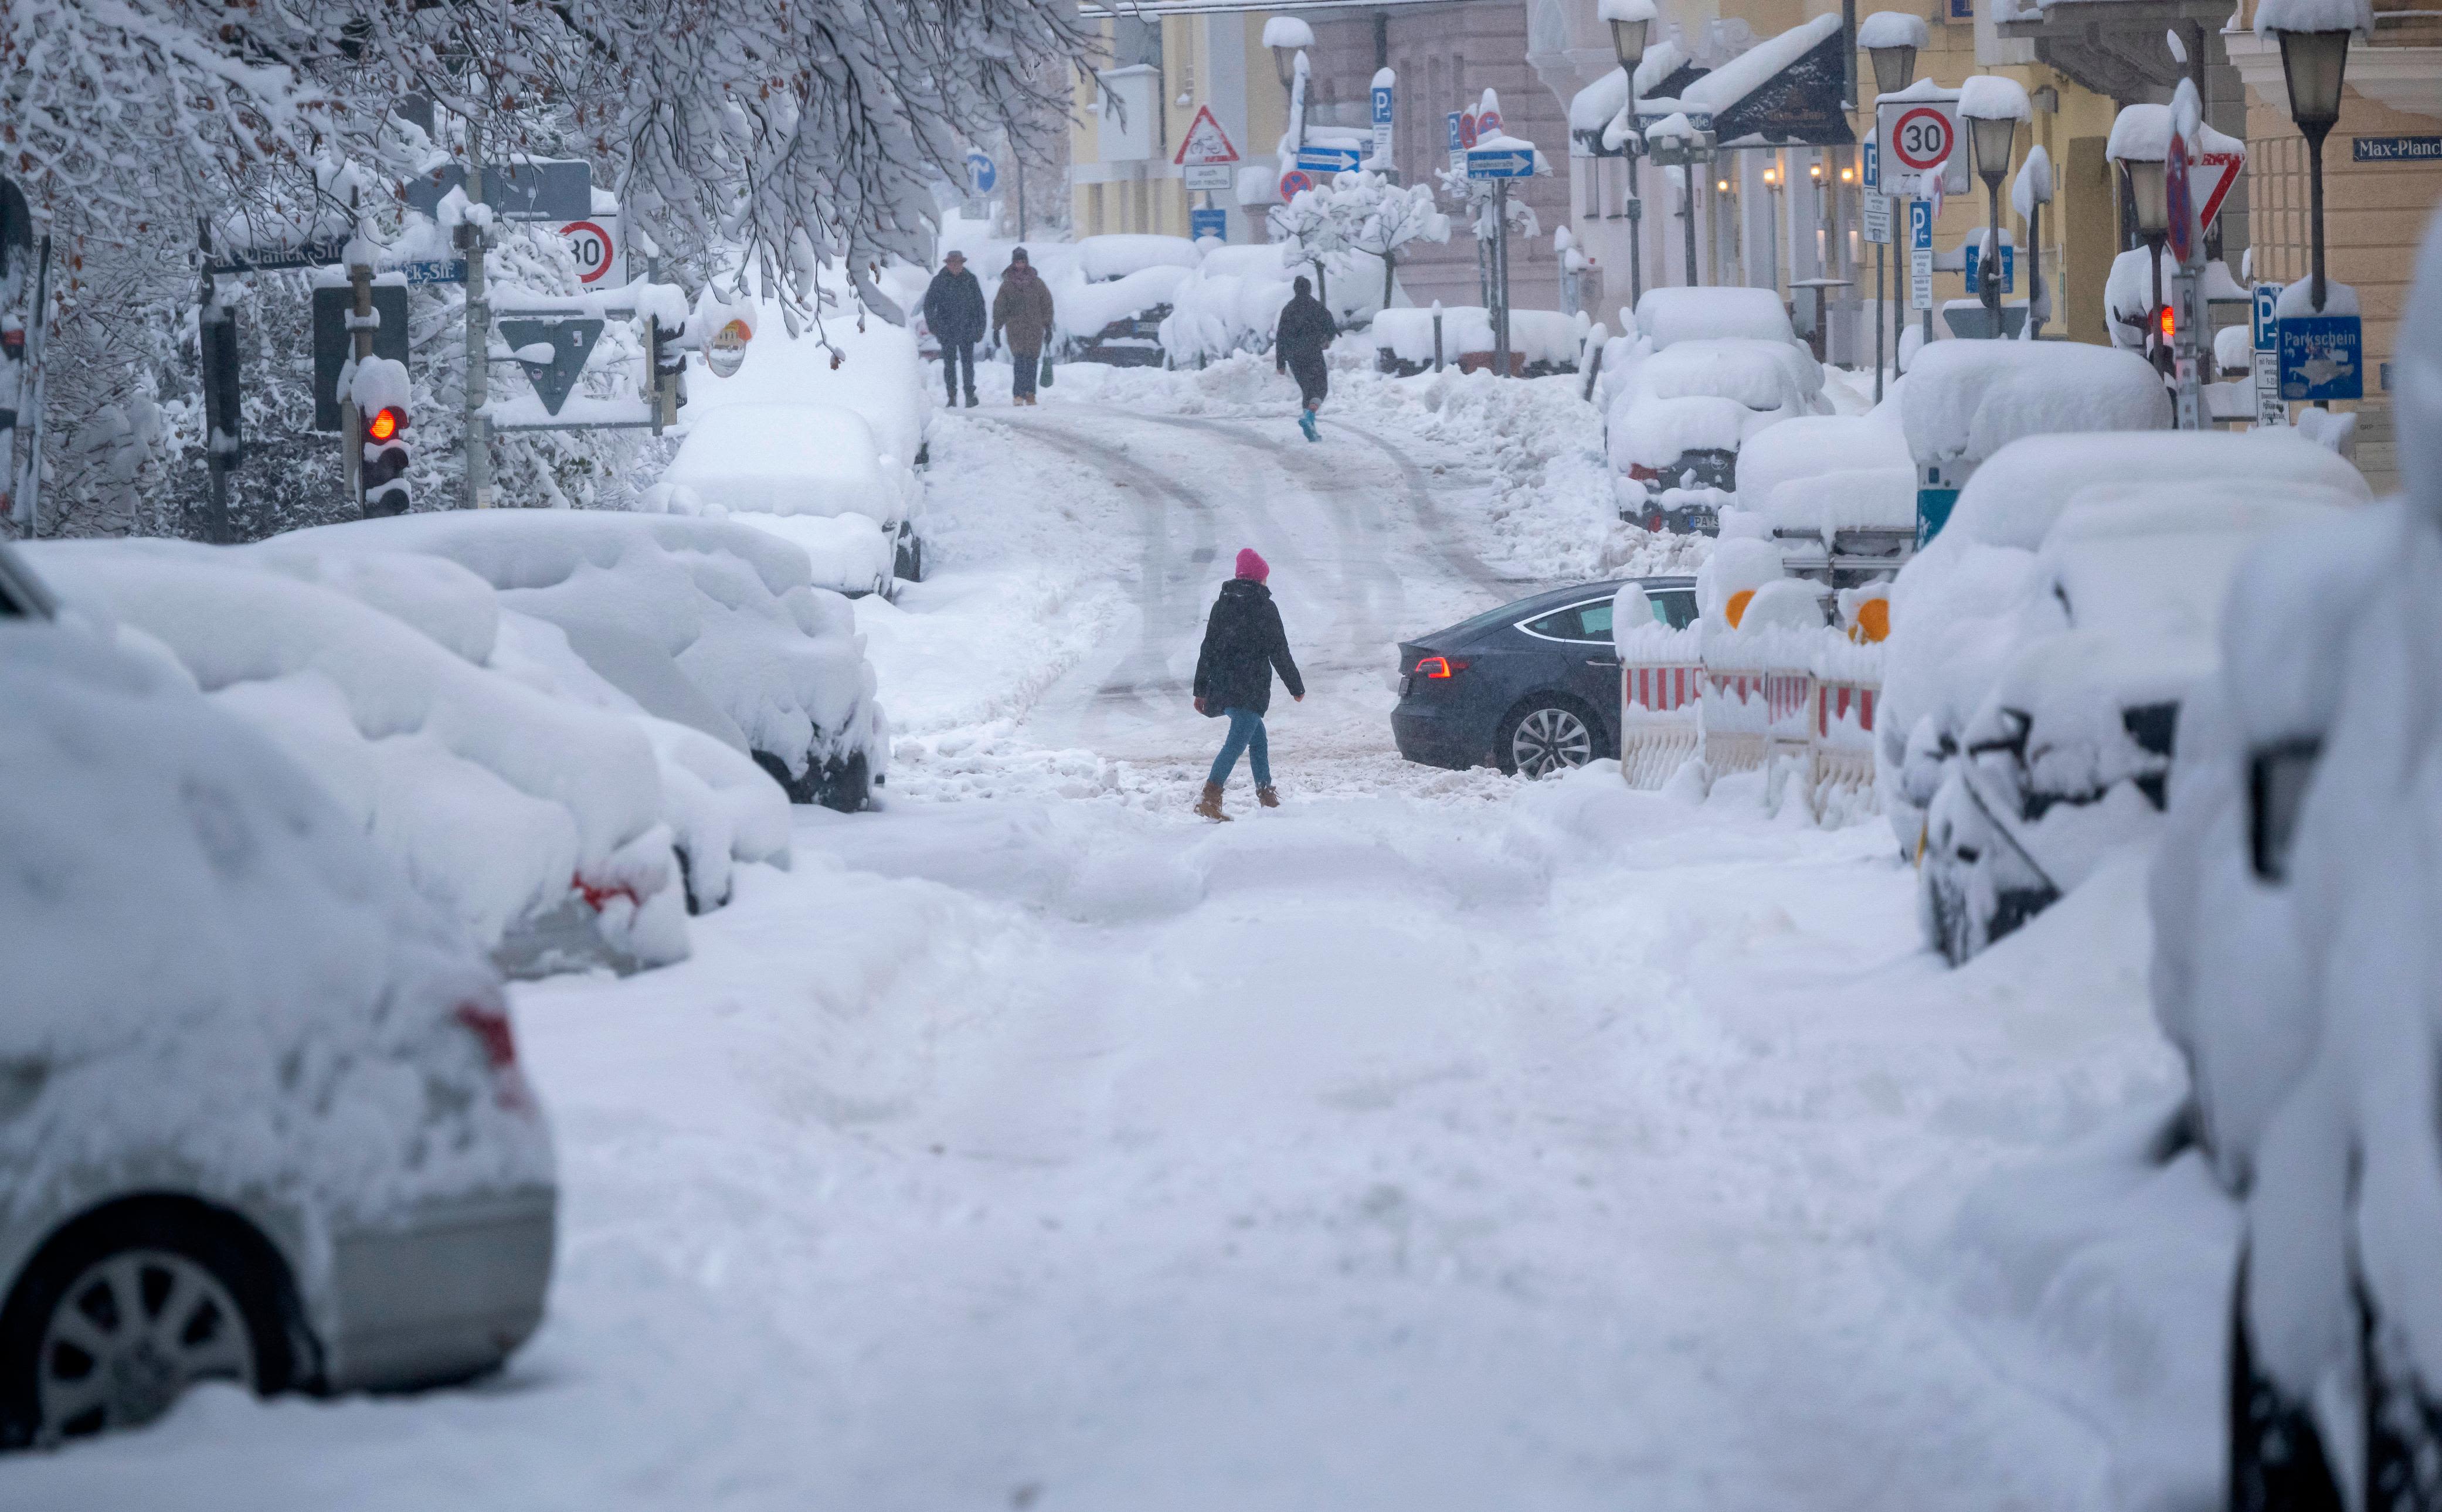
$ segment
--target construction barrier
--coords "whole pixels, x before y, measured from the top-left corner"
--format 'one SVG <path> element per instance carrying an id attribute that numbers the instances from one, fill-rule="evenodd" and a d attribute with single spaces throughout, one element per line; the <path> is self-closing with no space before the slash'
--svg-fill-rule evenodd
<path id="1" fill-rule="evenodd" d="M 1879 647 L 1860 647 L 1832 631 L 1828 639 L 1784 635 L 1769 638 L 1718 635 L 1705 642 L 1703 661 L 1622 662 L 1621 766 L 1629 786 L 1649 790 L 1663 787 L 1692 759 L 1700 763 L 1706 783 L 1731 774 L 1761 770 L 1768 774 L 1767 801 L 1777 803 L 1788 776 L 1800 776 L 1811 812 L 1820 819 L 1871 808 L 1874 778 L 1873 735 L 1879 698 Z"/>

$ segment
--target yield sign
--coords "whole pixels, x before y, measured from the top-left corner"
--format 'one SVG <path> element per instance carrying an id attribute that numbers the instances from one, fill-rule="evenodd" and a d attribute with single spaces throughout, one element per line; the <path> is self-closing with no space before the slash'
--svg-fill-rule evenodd
<path id="1" fill-rule="evenodd" d="M 530 378 L 548 413 L 556 416 L 583 369 L 604 325 L 603 319 L 553 315 L 501 319 L 497 323 L 501 337 Z"/>
<path id="2" fill-rule="evenodd" d="M 1240 160 L 1238 153 L 1208 106 L 1199 106 L 1196 116 L 1182 139 L 1173 162 L 1178 166 L 1208 166 L 1236 164 Z"/>
<path id="3" fill-rule="evenodd" d="M 2197 225 L 2211 227 L 2246 161 L 2244 149 L 2232 151 L 2213 151 L 2200 154 L 2190 164 L 2191 191 L 2197 208 Z"/>

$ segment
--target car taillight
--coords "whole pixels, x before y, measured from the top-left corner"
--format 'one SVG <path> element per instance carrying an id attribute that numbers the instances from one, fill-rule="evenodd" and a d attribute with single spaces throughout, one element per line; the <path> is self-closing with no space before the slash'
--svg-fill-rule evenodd
<path id="1" fill-rule="evenodd" d="M 482 1046 L 487 1064 L 496 1070 L 511 1069 L 516 1066 L 517 1057 L 513 1029 L 505 1011 L 484 1004 L 471 1002 L 460 1005 L 455 1011 L 456 1020 L 472 1032 Z"/>
<path id="2" fill-rule="evenodd" d="M 1412 675 L 1428 679 L 1438 680 L 1448 679 L 1471 665 L 1464 659 L 1453 660 L 1439 654 L 1419 659 L 1412 670 Z"/>
<path id="3" fill-rule="evenodd" d="M 1631 465 L 1627 476 L 1632 481 L 1646 483 L 1659 481 L 1664 475 L 1661 469 L 1639 465 Z"/>

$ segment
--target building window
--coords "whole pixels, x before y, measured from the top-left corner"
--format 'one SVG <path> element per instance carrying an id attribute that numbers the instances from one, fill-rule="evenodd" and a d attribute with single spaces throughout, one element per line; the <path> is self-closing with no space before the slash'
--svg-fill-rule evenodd
<path id="1" fill-rule="evenodd" d="M 2287 133 L 2273 137 L 2252 139 L 2249 144 L 2249 226 L 2255 281 L 2288 282 L 2310 274 L 2309 191 L 2304 138 Z"/>

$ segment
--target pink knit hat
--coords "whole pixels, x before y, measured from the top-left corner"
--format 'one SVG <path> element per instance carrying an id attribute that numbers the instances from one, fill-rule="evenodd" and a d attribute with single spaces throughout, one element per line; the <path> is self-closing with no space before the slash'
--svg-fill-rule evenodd
<path id="1" fill-rule="evenodd" d="M 1268 565 L 1263 557 L 1251 548 L 1243 548 L 1237 555 L 1235 574 L 1237 578 L 1264 582 L 1268 578 Z"/>

